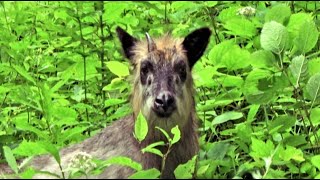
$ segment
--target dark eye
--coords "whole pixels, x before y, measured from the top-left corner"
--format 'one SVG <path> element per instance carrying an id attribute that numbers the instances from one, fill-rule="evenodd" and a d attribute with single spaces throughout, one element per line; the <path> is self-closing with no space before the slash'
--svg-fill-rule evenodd
<path id="1" fill-rule="evenodd" d="M 186 79 L 186 64 L 185 62 L 181 60 L 181 61 L 178 62 L 175 66 L 175 70 L 179 75 L 180 78 L 182 82 Z"/>
<path id="2" fill-rule="evenodd" d="M 180 71 L 181 74 L 184 74 L 186 71 L 186 67 L 185 66 L 181 66 L 179 71 Z"/>
<path id="3" fill-rule="evenodd" d="M 151 62 L 147 61 L 143 61 L 145 62 L 142 62 L 140 71 L 141 73 L 141 75 L 147 75 L 151 70 L 152 72 L 152 66 Z"/>

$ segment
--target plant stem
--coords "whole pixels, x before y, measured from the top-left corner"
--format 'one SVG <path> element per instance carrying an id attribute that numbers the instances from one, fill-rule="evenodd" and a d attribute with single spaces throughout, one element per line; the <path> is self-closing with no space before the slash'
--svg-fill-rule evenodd
<path id="1" fill-rule="evenodd" d="M 102 101 L 105 102 L 105 94 L 103 90 L 102 90 L 105 85 L 105 79 L 106 74 L 104 62 L 104 50 L 105 40 L 104 33 L 103 28 L 104 30 L 103 23 L 103 16 L 104 9 L 103 2 L 96 2 L 98 3 L 102 3 L 101 7 L 100 5 L 99 7 L 103 8 L 101 9 L 101 13 L 99 17 L 99 21 L 101 34 L 101 43 L 102 45 L 100 53 L 101 69 L 101 75 L 102 81 L 100 89 L 100 93 L 102 94 Z M 103 113 L 105 115 L 106 115 L 104 110 Z"/>
<path id="2" fill-rule="evenodd" d="M 87 89 L 86 72 L 86 57 L 84 45 L 84 39 L 82 29 L 82 24 L 80 18 L 78 4 L 79 6 L 79 3 L 75 3 L 77 4 L 77 9 L 76 7 L 77 12 L 77 16 L 76 18 L 78 22 L 79 26 L 80 34 L 80 39 L 82 50 L 82 54 L 84 66 L 84 81 L 85 97 L 85 102 L 86 104 L 88 100 L 87 99 Z M 86 116 L 88 123 L 89 121 L 89 116 L 87 106 L 86 108 Z M 90 134 L 90 128 L 89 130 L 89 136 Z"/>

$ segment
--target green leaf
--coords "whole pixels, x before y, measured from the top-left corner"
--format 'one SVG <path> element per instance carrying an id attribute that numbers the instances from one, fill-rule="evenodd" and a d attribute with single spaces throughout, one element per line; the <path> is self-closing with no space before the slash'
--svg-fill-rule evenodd
<path id="1" fill-rule="evenodd" d="M 36 85 L 36 82 L 32 76 L 23 68 L 20 66 L 14 65 L 12 66 L 16 71 L 17 72 L 27 80 L 31 82 L 35 85 Z"/>
<path id="2" fill-rule="evenodd" d="M 238 16 L 237 17 L 237 12 L 239 8 L 239 6 L 231 6 L 233 7 L 229 7 L 222 10 L 219 14 L 217 18 L 220 21 L 224 23 L 233 18 L 237 18 Z"/>
<path id="3" fill-rule="evenodd" d="M 135 122 L 135 130 L 134 135 L 136 139 L 140 142 L 145 139 L 146 136 L 148 132 L 148 126 L 147 121 L 141 112 L 142 111 L 140 111 Z"/>
<path id="4" fill-rule="evenodd" d="M 254 117 L 255 117 L 260 107 L 260 105 L 250 105 L 250 109 L 248 113 L 247 120 L 247 121 L 251 123 L 252 122 L 254 121 Z"/>
<path id="5" fill-rule="evenodd" d="M 306 88 L 308 93 L 312 100 L 312 102 L 319 101 L 320 99 L 320 73 L 318 73 L 310 77 L 309 81 L 307 83 Z"/>
<path id="6" fill-rule="evenodd" d="M 129 75 L 129 69 L 127 65 L 121 62 L 117 61 L 108 61 L 110 62 L 106 62 L 106 66 L 108 67 L 111 72 L 119 77 L 124 77 Z"/>
<path id="7" fill-rule="evenodd" d="M 302 153 L 301 149 L 296 149 L 296 148 L 291 146 L 287 146 L 286 148 L 287 149 L 283 151 L 278 155 L 285 161 L 290 161 L 292 159 L 296 161 L 301 162 L 305 161 L 304 157 L 303 156 L 303 151 Z"/>
<path id="8" fill-rule="evenodd" d="M 13 156 L 13 152 L 11 150 L 8 146 L 3 146 L 4 155 L 6 160 L 8 163 L 8 164 L 13 171 L 17 174 L 18 174 L 18 170 L 19 171 L 15 157 Z"/>
<path id="9" fill-rule="evenodd" d="M 239 87 L 239 88 L 243 86 L 244 81 L 241 76 L 235 76 L 224 74 L 214 80 L 220 83 L 218 84 L 220 84 L 224 87 Z"/>
<path id="10" fill-rule="evenodd" d="M 172 140 L 168 133 L 163 129 L 157 126 L 155 128 L 161 131 L 166 137 L 168 141 L 168 142 L 172 141 Z"/>
<path id="11" fill-rule="evenodd" d="M 252 151 L 250 152 L 250 156 L 251 156 L 255 158 L 269 157 L 274 150 L 275 148 L 271 140 L 267 140 L 267 142 L 266 143 L 259 139 L 253 137 L 251 138 L 252 142 L 251 147 Z"/>
<path id="12" fill-rule="evenodd" d="M 214 120 L 212 122 L 212 126 L 226 122 L 230 120 L 235 120 L 240 118 L 244 116 L 243 115 L 241 112 L 237 112 L 231 111 L 229 112 L 227 112 L 220 115 L 214 118 Z"/>
<path id="13" fill-rule="evenodd" d="M 246 49 L 242 49 L 237 45 L 233 45 L 229 50 L 222 58 L 221 60 L 221 64 L 226 66 L 228 70 L 232 71 L 233 70 L 241 69 L 245 68 L 250 65 L 250 55 L 249 51 L 245 50 Z"/>
<path id="14" fill-rule="evenodd" d="M 261 35 L 261 45 L 263 49 L 271 51 L 277 54 L 279 54 L 286 48 L 286 44 L 288 40 L 288 33 L 285 27 L 281 24 L 277 22 L 273 21 L 270 22 L 266 23 L 265 23 L 262 30 Z"/>
<path id="15" fill-rule="evenodd" d="M 291 38 L 294 39 L 298 36 L 301 26 L 307 21 L 312 21 L 312 17 L 311 13 L 309 14 L 303 12 L 299 12 L 291 15 L 290 18 L 289 22 L 287 26 L 287 29 L 289 33 Z"/>
<path id="16" fill-rule="evenodd" d="M 311 121 L 314 126 L 318 126 L 320 123 L 320 108 L 313 108 L 310 113 L 310 117 Z"/>
<path id="17" fill-rule="evenodd" d="M 265 22 L 275 21 L 282 24 L 286 24 L 285 23 L 289 18 L 291 14 L 291 10 L 290 9 L 287 5 L 283 4 L 278 4 L 274 6 L 269 10 L 268 10 L 265 16 Z"/>
<path id="18" fill-rule="evenodd" d="M 298 87 L 299 83 L 307 79 L 308 75 L 308 62 L 303 55 L 301 55 L 294 58 L 293 58 L 292 62 L 289 67 L 293 75 L 295 80 L 296 80 L 295 86 Z"/>
<path id="19" fill-rule="evenodd" d="M 283 144 L 289 145 L 295 147 L 297 147 L 304 144 L 307 144 L 306 137 L 306 135 L 291 135 L 293 136 L 289 136 L 285 138 L 284 138 L 283 142 L 285 143 Z"/>
<path id="20" fill-rule="evenodd" d="M 320 169 L 320 155 L 316 155 L 312 157 L 311 158 L 311 163 L 318 168 L 319 171 Z"/>
<path id="21" fill-rule="evenodd" d="M 142 152 L 143 153 L 148 152 L 161 156 L 159 157 L 163 157 L 163 154 L 159 149 L 153 148 L 157 146 L 162 146 L 166 144 L 162 141 L 158 141 L 160 142 L 156 142 L 149 145 L 141 150 Z"/>
<path id="22" fill-rule="evenodd" d="M 19 145 L 18 147 L 13 150 L 13 153 L 17 155 L 24 156 L 29 156 L 38 155 L 46 153 L 46 150 L 42 148 L 41 143 L 39 142 L 29 142 L 25 140 L 23 140 Z"/>
<path id="23" fill-rule="evenodd" d="M 142 170 L 135 173 L 128 177 L 128 179 L 155 179 L 159 177 L 161 173 L 160 172 L 158 169 L 154 168 L 146 170 Z"/>
<path id="24" fill-rule="evenodd" d="M 123 166 L 127 166 L 131 168 L 132 168 L 137 171 L 141 171 L 142 169 L 142 165 L 139 163 L 135 161 L 134 161 L 130 158 L 122 156 L 117 156 L 106 160 L 106 163 L 122 165 Z"/>
<path id="25" fill-rule="evenodd" d="M 274 95 L 275 91 L 272 89 L 268 90 L 268 88 L 267 88 L 263 91 L 258 88 L 259 82 L 260 82 L 265 79 L 266 80 L 272 78 L 271 72 L 266 70 L 256 69 L 255 69 L 250 72 L 245 81 L 243 89 L 243 92 L 249 103 L 256 104 L 265 104 L 270 102 L 274 97 Z"/>
<path id="26" fill-rule="evenodd" d="M 288 129 L 295 125 L 296 119 L 296 118 L 292 116 L 282 115 L 283 116 L 279 116 L 274 119 L 275 120 L 270 121 L 270 122 L 268 127 L 269 131 L 270 134 L 273 130 L 273 129 L 277 128 L 277 132 L 284 132 Z"/>
<path id="27" fill-rule="evenodd" d="M 294 42 L 295 46 L 299 49 L 299 52 L 304 53 L 306 53 L 310 51 L 316 44 L 318 40 L 319 34 L 316 26 L 314 22 L 315 21 L 305 21 L 300 27 L 298 35 Z"/>
<path id="28" fill-rule="evenodd" d="M 256 28 L 254 24 L 250 21 L 246 19 L 242 18 L 232 18 L 225 23 L 224 27 L 230 31 L 229 33 L 234 35 L 238 35 L 242 37 L 248 38 L 252 38 L 256 33 Z"/>
<path id="29" fill-rule="evenodd" d="M 195 164 L 197 156 L 195 155 L 193 158 L 186 163 L 185 164 L 181 164 L 174 170 L 174 174 L 177 179 L 191 179 L 193 176 L 195 168 Z"/>
<path id="30" fill-rule="evenodd" d="M 319 73 L 320 73 L 320 58 L 315 58 L 317 59 L 313 59 L 309 60 L 308 65 L 308 71 L 311 76 L 316 74 Z"/>
<path id="31" fill-rule="evenodd" d="M 43 142 L 38 142 L 39 145 L 48 152 L 52 155 L 59 164 L 61 163 L 61 160 L 59 152 L 57 148 L 51 143 L 47 141 L 41 141 Z"/>
<path id="32" fill-rule="evenodd" d="M 252 67 L 257 68 L 275 67 L 277 67 L 277 62 L 275 58 L 275 57 L 272 52 L 264 50 L 259 50 L 252 53 L 250 59 L 251 59 L 250 63 Z"/>
<path id="33" fill-rule="evenodd" d="M 223 160 L 223 159 L 227 153 L 229 149 L 230 145 L 230 144 L 222 142 L 215 142 L 217 143 L 213 143 L 211 147 L 207 153 L 208 158 L 212 159 L 213 160 Z"/>
<path id="34" fill-rule="evenodd" d="M 123 99 L 119 99 L 111 98 L 109 100 L 108 98 L 105 102 L 105 107 L 108 107 L 121 104 L 127 101 Z"/>
<path id="35" fill-rule="evenodd" d="M 225 40 L 227 41 L 223 41 L 217 45 L 213 47 L 210 51 L 208 56 L 210 61 L 214 64 L 217 65 L 221 63 L 221 64 L 223 63 L 222 58 L 225 55 L 230 51 L 230 49 L 234 47 L 235 45 L 235 44 L 234 40 Z"/>
<path id="36" fill-rule="evenodd" d="M 171 142 L 169 143 L 172 145 L 179 141 L 181 137 L 181 133 L 179 129 L 178 125 L 177 125 L 171 129 L 171 133 L 174 135 Z"/>

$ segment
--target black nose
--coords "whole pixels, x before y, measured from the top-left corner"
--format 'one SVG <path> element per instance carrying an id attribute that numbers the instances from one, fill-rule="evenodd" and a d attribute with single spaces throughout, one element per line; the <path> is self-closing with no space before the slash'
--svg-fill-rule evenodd
<path id="1" fill-rule="evenodd" d="M 176 108 L 175 99 L 173 95 L 170 92 L 166 91 L 165 92 L 158 93 L 160 94 L 156 97 L 154 104 L 154 110 L 157 114 L 158 116 L 163 117 L 169 117 L 171 114 Z"/>

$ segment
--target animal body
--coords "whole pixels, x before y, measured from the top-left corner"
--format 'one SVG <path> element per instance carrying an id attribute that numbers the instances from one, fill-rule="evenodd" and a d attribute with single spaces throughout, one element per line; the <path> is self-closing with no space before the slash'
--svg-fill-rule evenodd
<path id="1" fill-rule="evenodd" d="M 167 157 L 161 178 L 174 178 L 174 171 L 177 166 L 190 160 L 198 151 L 197 117 L 195 109 L 193 81 L 191 71 L 192 67 L 203 54 L 207 46 L 211 32 L 209 28 L 201 28 L 193 31 L 184 38 L 178 39 L 174 38 L 169 34 L 153 40 L 147 33 L 145 40 L 139 40 L 126 32 L 123 28 L 118 27 L 116 31 L 124 52 L 125 56 L 130 62 L 133 67 L 132 78 L 133 89 L 131 99 L 133 114 L 124 118 L 117 120 L 103 130 L 98 134 L 80 143 L 64 148 L 60 151 L 61 158 L 62 170 L 66 169 L 66 166 L 77 153 L 83 152 L 100 159 L 106 159 L 117 156 L 126 156 L 142 164 L 144 169 L 155 168 L 161 170 L 162 158 L 154 154 L 148 153 L 142 153 L 141 149 L 154 142 L 166 140 L 162 133 L 154 127 L 158 126 L 168 132 L 177 124 L 181 132 L 181 138 L 179 142 L 173 145 L 171 150 Z M 100 174 L 95 176 L 89 176 L 89 178 L 126 178 L 136 171 L 128 167 L 117 165 L 111 165 Z M 48 155 L 42 155 L 34 159 L 31 164 L 35 169 L 61 174 L 60 168 L 54 159 Z M 134 122 L 140 110 L 147 120 L 149 128 L 146 138 L 140 144 L 133 136 Z M 33 178 L 53 178 L 46 175 L 38 174 Z M 168 150 L 163 146 L 160 150 L 164 153 Z"/>

